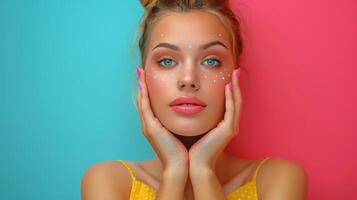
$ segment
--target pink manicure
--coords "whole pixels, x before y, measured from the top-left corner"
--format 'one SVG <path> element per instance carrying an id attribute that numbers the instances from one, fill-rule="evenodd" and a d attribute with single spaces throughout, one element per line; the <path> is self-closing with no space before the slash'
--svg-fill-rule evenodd
<path id="1" fill-rule="evenodd" d="M 137 74 L 139 78 L 141 74 L 141 69 L 139 65 L 137 68 Z"/>
<path id="2" fill-rule="evenodd" d="M 231 92 L 233 90 L 232 81 L 230 81 L 229 85 Z"/>
<path id="3" fill-rule="evenodd" d="M 236 71 L 236 74 L 239 79 L 240 73 L 240 69 L 239 67 Z"/>

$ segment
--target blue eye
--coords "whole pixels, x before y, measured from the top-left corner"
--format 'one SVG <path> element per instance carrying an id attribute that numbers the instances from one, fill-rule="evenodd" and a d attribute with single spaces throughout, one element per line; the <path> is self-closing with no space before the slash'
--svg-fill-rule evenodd
<path id="1" fill-rule="evenodd" d="M 164 59 L 159 60 L 157 63 L 162 66 L 172 66 L 175 61 L 172 61 L 174 60 L 168 58 L 164 58 Z"/>
<path id="2" fill-rule="evenodd" d="M 208 66 L 220 66 L 221 65 L 221 61 L 218 59 L 212 58 L 208 58 L 210 59 L 206 59 L 203 63 L 205 63 L 206 62 Z"/>

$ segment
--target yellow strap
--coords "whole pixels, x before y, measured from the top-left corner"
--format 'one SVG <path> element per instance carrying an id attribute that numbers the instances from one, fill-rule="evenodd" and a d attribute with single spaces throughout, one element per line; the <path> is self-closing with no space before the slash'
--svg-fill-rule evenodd
<path id="1" fill-rule="evenodd" d="M 256 170 L 255 171 L 253 178 L 253 181 L 255 181 L 259 170 L 263 163 L 269 159 L 271 158 L 271 156 L 264 159 L 264 160 L 260 162 Z"/>
<path id="2" fill-rule="evenodd" d="M 127 168 L 130 174 L 130 175 L 133 180 L 136 180 L 134 173 L 129 164 L 128 164 L 122 160 L 117 160 L 120 162 Z"/>

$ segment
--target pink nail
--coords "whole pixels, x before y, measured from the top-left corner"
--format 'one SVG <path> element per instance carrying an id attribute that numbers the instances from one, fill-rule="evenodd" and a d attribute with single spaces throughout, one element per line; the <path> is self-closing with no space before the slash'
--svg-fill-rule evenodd
<path id="1" fill-rule="evenodd" d="M 139 78 L 141 74 L 141 69 L 138 65 L 137 70 L 137 74 Z"/>
<path id="2" fill-rule="evenodd" d="M 240 73 L 240 69 L 239 67 L 236 71 L 236 74 L 239 79 Z"/>
<path id="3" fill-rule="evenodd" d="M 233 89 L 232 81 L 230 81 L 229 85 L 231 92 Z"/>

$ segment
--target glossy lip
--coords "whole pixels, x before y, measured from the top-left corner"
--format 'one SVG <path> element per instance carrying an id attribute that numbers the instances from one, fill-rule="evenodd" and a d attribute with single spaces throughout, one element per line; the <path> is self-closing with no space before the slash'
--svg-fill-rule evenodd
<path id="1" fill-rule="evenodd" d="M 195 104 L 199 106 L 205 107 L 207 105 L 204 102 L 197 98 L 193 96 L 191 97 L 187 96 L 184 96 L 177 98 L 170 103 L 169 105 L 171 106 L 175 106 L 181 104 L 187 103 L 188 104 Z"/>
<path id="2" fill-rule="evenodd" d="M 185 97 L 180 97 L 176 99 L 169 104 L 170 106 L 175 112 L 183 114 L 193 114 L 198 113 L 205 109 L 206 105 L 204 102 L 199 99 L 195 97 L 191 97 L 183 96 Z M 196 105 L 191 106 L 179 105 L 182 104 L 186 104 L 184 103 L 194 104 Z"/>

